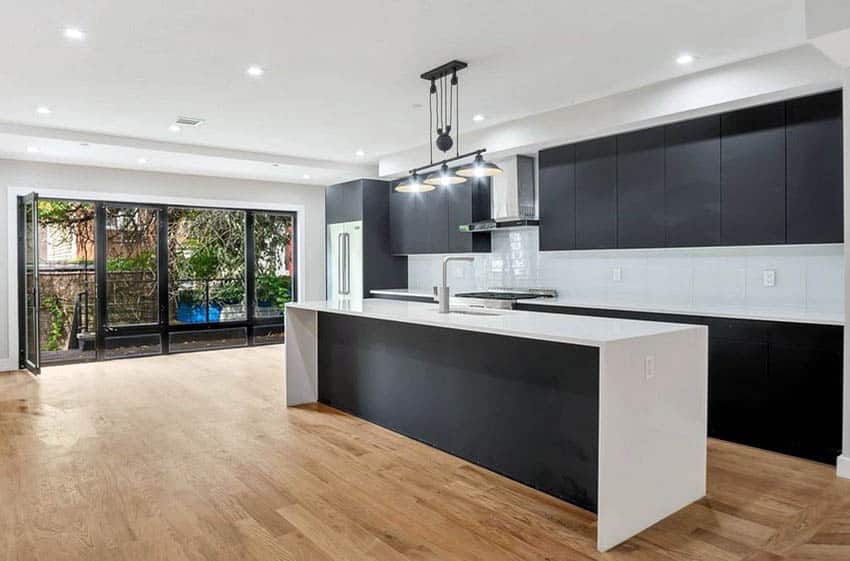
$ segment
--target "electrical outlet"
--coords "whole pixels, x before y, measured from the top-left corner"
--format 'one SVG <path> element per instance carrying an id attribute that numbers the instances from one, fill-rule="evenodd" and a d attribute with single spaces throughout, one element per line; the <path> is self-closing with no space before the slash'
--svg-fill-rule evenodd
<path id="1" fill-rule="evenodd" d="M 654 355 L 647 355 L 645 358 L 644 369 L 645 379 L 649 380 L 655 377 L 655 359 Z"/>
<path id="2" fill-rule="evenodd" d="M 776 270 L 763 270 L 763 287 L 776 287 Z"/>
<path id="3" fill-rule="evenodd" d="M 622 269 L 619 267 L 614 267 L 612 271 L 612 280 L 616 282 L 618 282 L 622 280 Z"/>

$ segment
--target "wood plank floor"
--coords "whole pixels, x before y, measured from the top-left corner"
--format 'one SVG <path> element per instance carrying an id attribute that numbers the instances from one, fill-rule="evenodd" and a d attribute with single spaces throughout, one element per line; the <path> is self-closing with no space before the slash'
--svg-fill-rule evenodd
<path id="1" fill-rule="evenodd" d="M 39 379 L 23 373 L 0 374 L 0 560 L 174 560 L 377 560 L 400 561 L 429 560 L 687 560 L 710 561 L 850 560 L 850 481 L 837 479 L 831 467 L 717 441 L 709 443 L 709 496 L 604 555 L 594 549 L 594 516 L 460 460 L 357 419 L 319 406 L 287 410 L 283 405 L 281 346 L 47 368 Z"/>

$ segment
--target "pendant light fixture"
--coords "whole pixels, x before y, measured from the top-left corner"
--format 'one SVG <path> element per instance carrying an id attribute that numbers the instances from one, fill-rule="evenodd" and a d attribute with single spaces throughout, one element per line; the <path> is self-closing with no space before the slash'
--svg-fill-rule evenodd
<path id="1" fill-rule="evenodd" d="M 456 170 L 457 175 L 463 177 L 470 177 L 477 178 L 494 176 L 502 173 L 503 170 L 497 165 L 483 159 L 482 153 L 478 153 L 473 162 L 462 166 Z"/>
<path id="2" fill-rule="evenodd" d="M 412 193 L 428 192 L 434 190 L 435 186 L 426 182 L 422 182 L 418 174 L 414 173 L 404 181 L 395 187 L 395 191 L 399 192 Z"/>
<path id="3" fill-rule="evenodd" d="M 394 188 L 399 192 L 424 192 L 432 190 L 436 187 L 447 187 L 465 182 L 469 178 L 489 177 L 503 172 L 498 166 L 484 160 L 482 154 L 487 149 L 480 149 L 464 154 L 459 153 L 459 87 L 458 72 L 468 67 L 465 62 L 454 60 L 439 67 L 424 73 L 419 77 L 430 82 L 429 93 L 429 141 L 430 163 L 410 170 L 411 176 Z M 454 170 L 448 168 L 448 163 L 468 158 L 475 156 L 474 161 Z M 433 149 L 435 145 L 443 154 L 442 161 L 435 162 Z M 420 181 L 418 173 L 430 170 L 438 166 L 440 168 L 427 174 L 424 181 Z M 447 157 L 451 148 L 455 148 L 455 156 Z"/>
<path id="4" fill-rule="evenodd" d="M 428 175 L 425 180 L 425 183 L 432 186 L 445 186 L 463 183 L 466 181 L 466 178 L 462 177 L 449 169 L 447 164 L 443 163 L 438 171 L 433 172 Z"/>

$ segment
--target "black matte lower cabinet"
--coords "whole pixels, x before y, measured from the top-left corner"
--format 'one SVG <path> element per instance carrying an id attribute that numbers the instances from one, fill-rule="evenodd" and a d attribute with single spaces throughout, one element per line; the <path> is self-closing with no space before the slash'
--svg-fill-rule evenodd
<path id="1" fill-rule="evenodd" d="M 709 387 L 708 426 L 709 436 L 830 464 L 834 464 L 842 449 L 843 326 L 748 320 L 590 308 L 551 306 L 521 302 L 517 308 L 523 310 L 677 323 L 700 324 L 709 326 Z"/>

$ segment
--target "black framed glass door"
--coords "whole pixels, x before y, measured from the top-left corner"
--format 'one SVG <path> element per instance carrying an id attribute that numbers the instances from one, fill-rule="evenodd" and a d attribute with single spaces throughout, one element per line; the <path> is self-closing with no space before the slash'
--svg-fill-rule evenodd
<path id="1" fill-rule="evenodd" d="M 160 224 L 164 208 L 157 206 L 131 205 L 120 203 L 97 204 L 96 219 L 97 270 L 98 297 L 98 357 L 107 359 L 158 354 L 163 352 L 162 331 L 163 319 L 160 290 L 161 281 L 160 262 L 165 258 L 161 253 Z"/>
<path id="2" fill-rule="evenodd" d="M 39 246 L 38 195 L 34 192 L 19 198 L 18 221 L 19 265 L 19 323 L 21 342 L 21 366 L 35 374 L 40 374 L 40 322 L 39 261 L 38 250 Z"/>
<path id="3" fill-rule="evenodd" d="M 21 362 L 36 371 L 40 365 L 110 359 L 285 342 L 285 305 L 297 298 L 296 213 L 224 208 L 202 208 L 186 206 L 44 199 L 32 195 L 19 203 L 19 240 Z M 46 245 L 40 269 L 38 251 L 40 235 Z M 39 217 L 39 207 L 44 205 L 44 217 Z M 48 290 L 47 301 L 39 288 Z"/>

